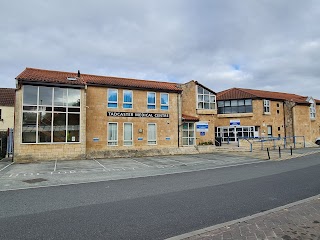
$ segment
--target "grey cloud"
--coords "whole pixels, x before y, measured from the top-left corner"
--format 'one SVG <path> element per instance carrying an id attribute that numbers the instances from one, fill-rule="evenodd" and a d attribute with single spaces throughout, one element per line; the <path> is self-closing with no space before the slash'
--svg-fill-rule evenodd
<path id="1" fill-rule="evenodd" d="M 169 81 L 184 82 L 194 79 L 199 81 L 216 91 L 220 91 L 231 87 L 245 87 L 297 93 L 303 95 L 310 95 L 320 99 L 320 90 L 318 85 L 320 48 L 320 31 L 316 23 L 320 20 L 320 6 L 317 1 L 293 1 L 285 0 L 279 1 L 255 0 L 235 1 L 190 0 L 164 1 L 147 0 L 129 1 L 59 1 L 31 1 L 4 1 L 0 9 L 0 74 L 2 87 L 13 87 L 15 77 L 26 67 L 32 67 L 70 71 L 80 70 L 87 73 Z M 237 65 L 238 69 L 233 68 Z"/>

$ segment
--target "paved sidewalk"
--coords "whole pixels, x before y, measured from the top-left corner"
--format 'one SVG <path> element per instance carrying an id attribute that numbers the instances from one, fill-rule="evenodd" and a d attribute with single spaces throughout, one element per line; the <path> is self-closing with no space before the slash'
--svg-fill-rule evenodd
<path id="1" fill-rule="evenodd" d="M 291 204 L 262 213 L 256 214 L 252 216 L 240 219 L 193 232 L 170 238 L 172 240 L 184 239 L 188 240 L 256 240 L 260 239 L 263 240 L 279 239 L 288 240 L 320 240 L 320 195 L 318 196 L 307 199 Z"/>

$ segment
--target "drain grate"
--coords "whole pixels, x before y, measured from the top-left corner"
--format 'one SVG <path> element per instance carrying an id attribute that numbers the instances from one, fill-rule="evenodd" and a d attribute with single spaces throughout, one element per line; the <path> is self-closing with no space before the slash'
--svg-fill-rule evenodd
<path id="1" fill-rule="evenodd" d="M 22 182 L 30 183 L 28 184 L 43 182 L 43 181 L 47 181 L 47 179 L 41 178 L 37 178 L 33 179 L 25 180 Z"/>

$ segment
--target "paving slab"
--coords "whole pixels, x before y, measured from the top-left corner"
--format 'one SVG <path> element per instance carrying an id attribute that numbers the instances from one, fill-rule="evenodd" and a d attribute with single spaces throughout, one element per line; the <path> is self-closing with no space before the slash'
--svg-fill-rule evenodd
<path id="1" fill-rule="evenodd" d="M 316 240 L 320 239 L 320 195 L 283 206 L 275 209 L 269 210 L 264 213 L 259 213 L 251 216 L 225 223 L 177 236 L 167 239 L 168 240 L 194 240 L 217 239 L 223 240 L 225 239 L 236 240 L 240 239 L 271 240 L 277 239 L 286 240 L 296 240 L 301 239 Z"/>

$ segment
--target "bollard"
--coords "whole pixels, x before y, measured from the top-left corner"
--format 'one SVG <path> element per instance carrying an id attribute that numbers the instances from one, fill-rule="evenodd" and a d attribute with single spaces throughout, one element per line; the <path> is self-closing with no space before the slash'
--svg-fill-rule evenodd
<path id="1" fill-rule="evenodd" d="M 269 148 L 267 148 L 268 158 L 270 161 L 270 157 Z"/>
<path id="2" fill-rule="evenodd" d="M 281 149 L 279 145 L 279 158 L 281 158 Z"/>
<path id="3" fill-rule="evenodd" d="M 290 146 L 290 153 L 292 157 L 292 146 Z"/>

